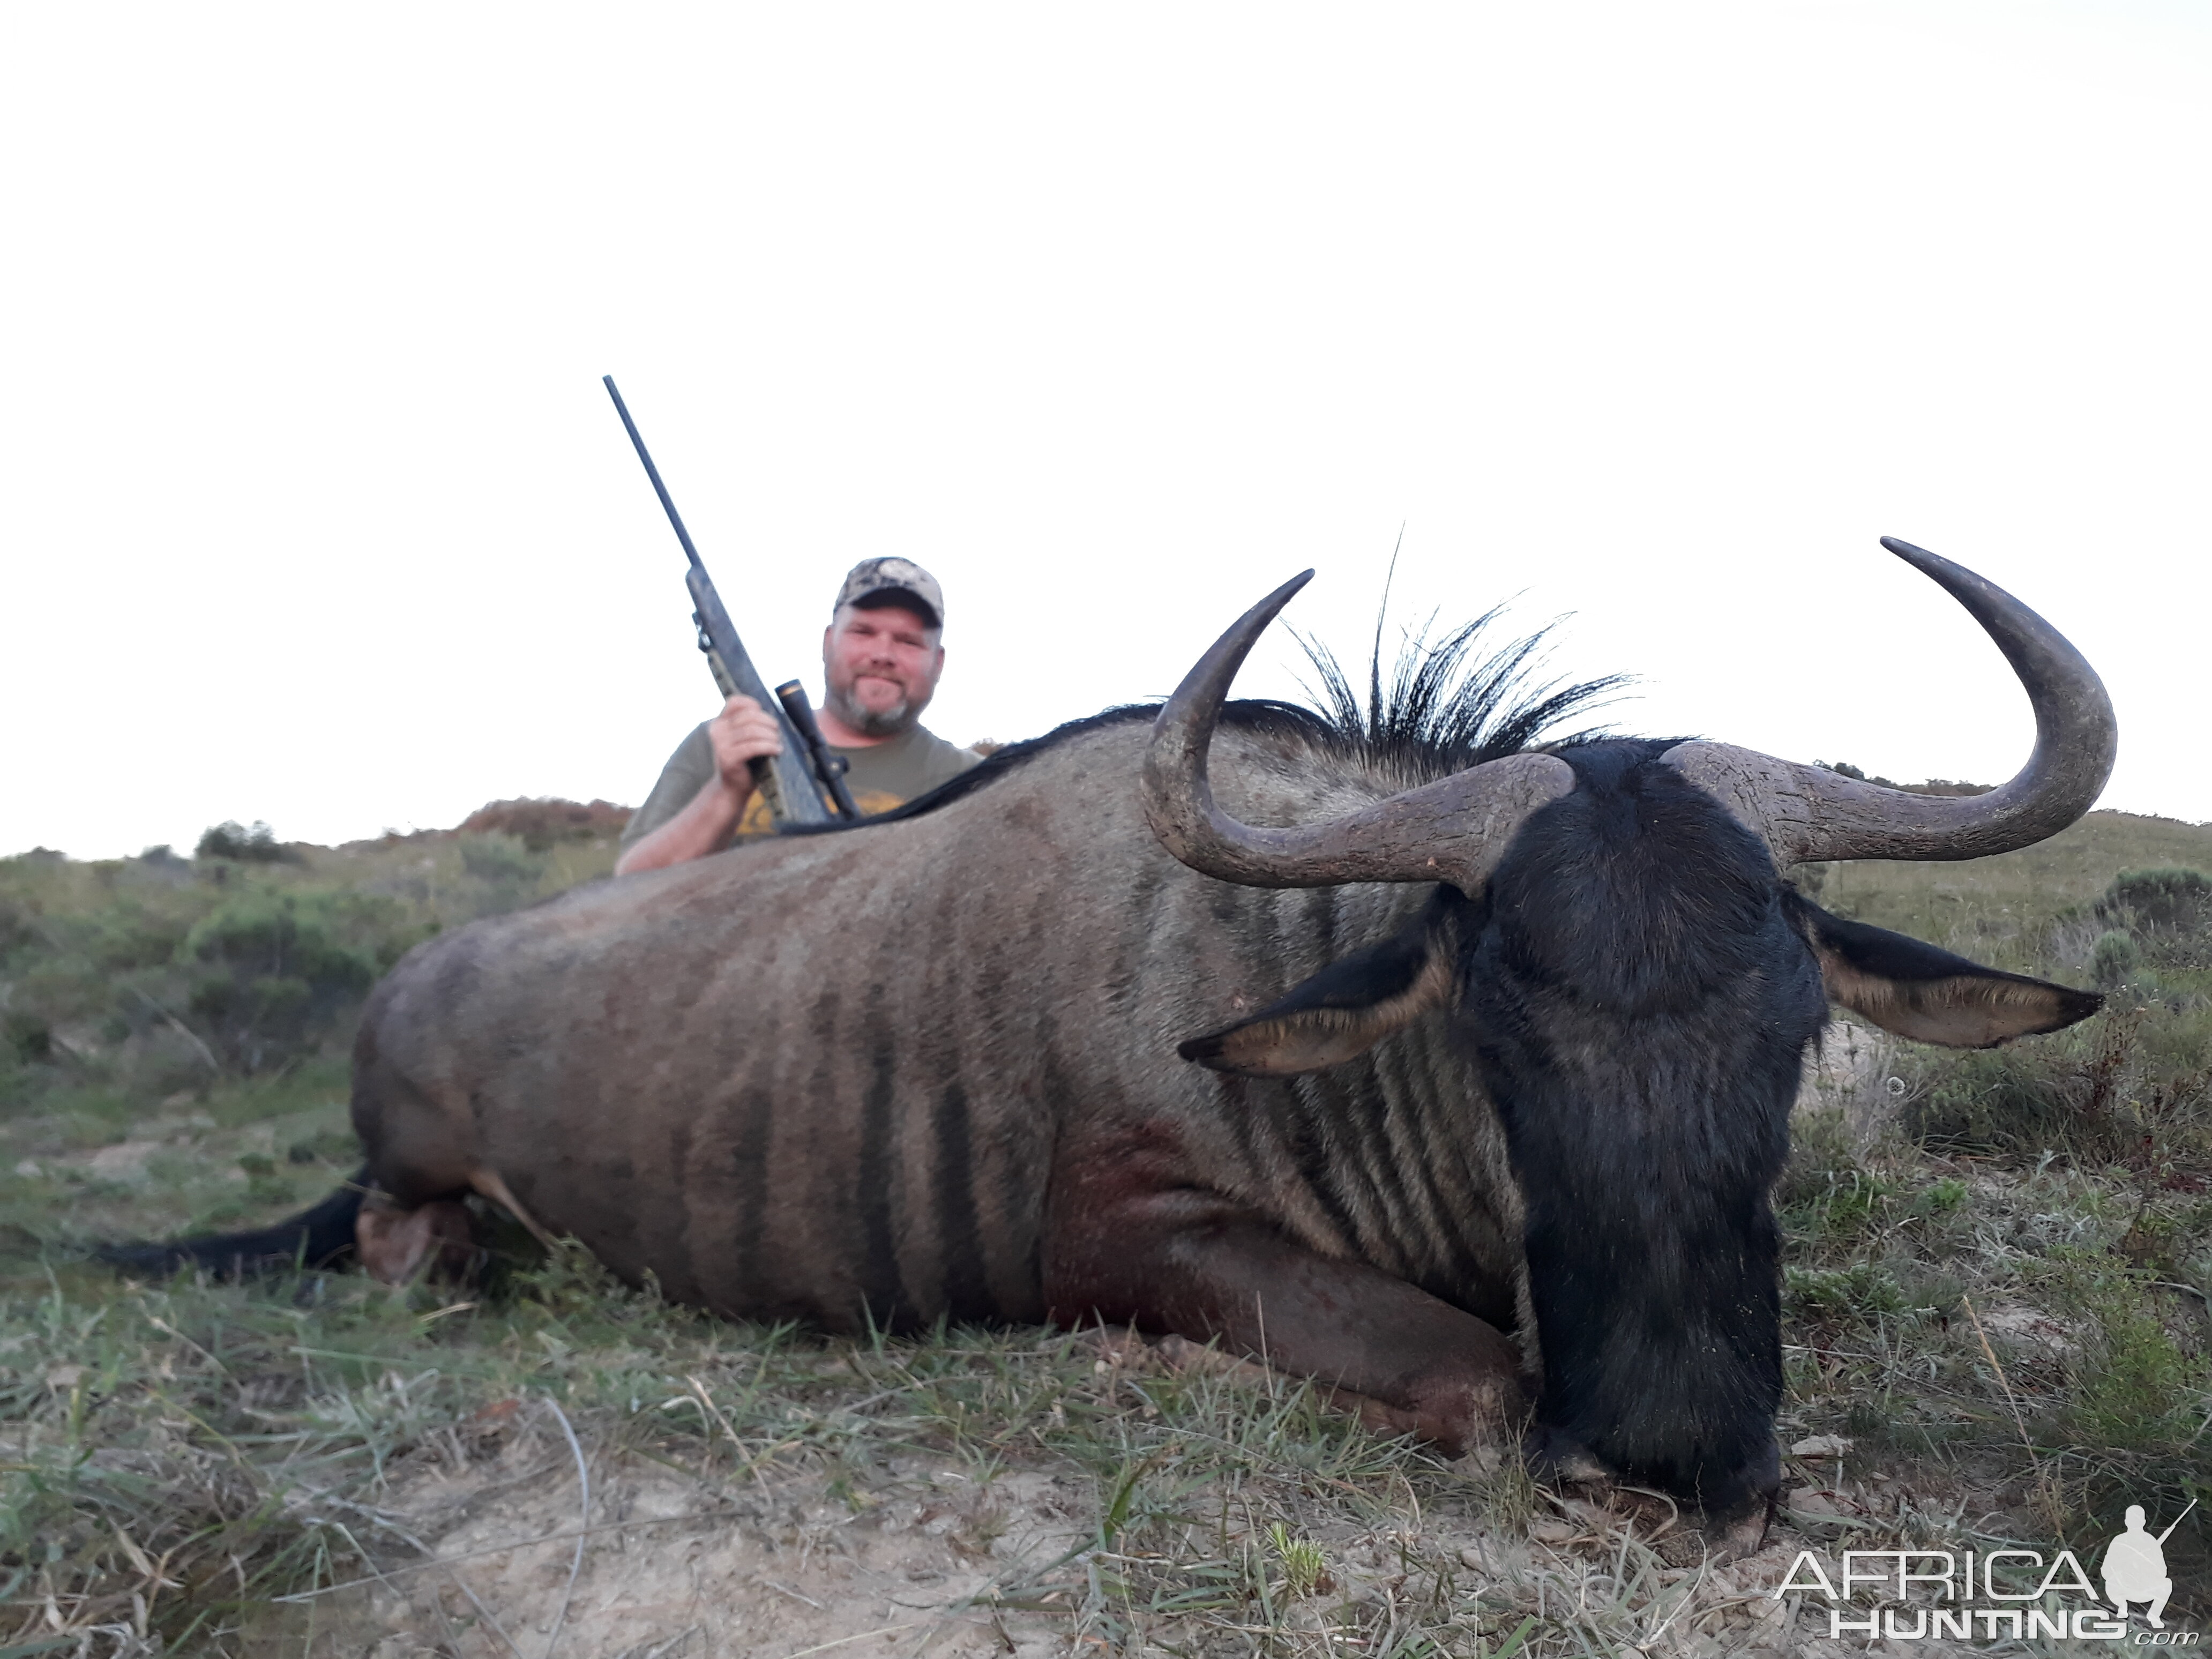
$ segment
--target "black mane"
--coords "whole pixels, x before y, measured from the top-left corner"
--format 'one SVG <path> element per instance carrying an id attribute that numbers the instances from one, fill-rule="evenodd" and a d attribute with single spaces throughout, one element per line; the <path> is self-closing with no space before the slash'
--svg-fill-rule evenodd
<path id="1" fill-rule="evenodd" d="M 955 778 L 887 811 L 855 821 L 835 820 L 821 823 L 789 823 L 778 826 L 780 836 L 808 836 L 839 833 L 914 818 L 937 810 L 986 787 L 1039 754 L 1091 731 L 1156 717 L 1160 703 L 1146 702 L 1119 706 L 1066 723 L 1041 736 L 1005 746 Z"/>
<path id="2" fill-rule="evenodd" d="M 1320 683 L 1318 692 L 1309 687 L 1334 742 L 1359 758 L 1425 779 L 1445 776 L 1535 746 L 1564 721 L 1600 708 L 1627 683 L 1619 674 L 1565 685 L 1537 678 L 1549 628 L 1492 647 L 1488 637 L 1501 613 L 1498 606 L 1430 641 L 1430 623 L 1407 635 L 1386 678 L 1379 617 L 1364 702 L 1328 647 L 1310 637 L 1298 636 Z M 1588 729 L 1551 740 L 1554 745 L 1588 740 L 1601 733 Z"/>
<path id="3" fill-rule="evenodd" d="M 1407 635 L 1385 677 L 1379 621 L 1364 701 L 1326 645 L 1298 635 L 1321 685 L 1307 689 L 1317 708 L 1265 698 L 1225 703 L 1224 726 L 1299 737 L 1328 751 L 1425 782 L 1531 748 L 1564 721 L 1600 706 L 1627 682 L 1617 675 L 1564 685 L 1535 678 L 1548 629 L 1490 647 L 1486 636 L 1500 614 L 1495 608 L 1431 643 L 1426 626 Z M 1119 705 L 999 750 L 961 775 L 890 811 L 860 821 L 781 826 L 782 836 L 833 833 L 918 817 L 969 795 L 1042 753 L 1093 731 L 1157 717 L 1160 702 Z M 1550 740 L 1554 747 L 1590 740 L 1602 733 L 1587 729 Z"/>

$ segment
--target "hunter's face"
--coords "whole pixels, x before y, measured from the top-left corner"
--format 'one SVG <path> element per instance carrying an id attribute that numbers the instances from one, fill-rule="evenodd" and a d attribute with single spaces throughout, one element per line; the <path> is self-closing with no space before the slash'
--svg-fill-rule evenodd
<path id="1" fill-rule="evenodd" d="M 936 632 L 913 612 L 897 605 L 864 610 L 848 605 L 840 611 L 824 635 L 825 688 L 830 706 L 848 725 L 872 737 L 891 737 L 911 727 L 932 697 L 943 668 L 944 653 Z"/>

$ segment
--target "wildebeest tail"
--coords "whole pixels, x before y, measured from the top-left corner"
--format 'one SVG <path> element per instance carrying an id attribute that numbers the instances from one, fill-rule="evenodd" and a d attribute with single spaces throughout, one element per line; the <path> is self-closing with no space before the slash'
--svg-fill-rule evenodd
<path id="1" fill-rule="evenodd" d="M 95 1253 L 99 1260 L 115 1267 L 151 1275 L 165 1275 L 187 1267 L 204 1267 L 224 1278 L 238 1278 L 295 1266 L 319 1267 L 349 1253 L 354 1248 L 356 1221 L 368 1176 L 366 1170 L 307 1210 L 262 1230 L 161 1243 L 137 1243 L 105 1246 Z"/>

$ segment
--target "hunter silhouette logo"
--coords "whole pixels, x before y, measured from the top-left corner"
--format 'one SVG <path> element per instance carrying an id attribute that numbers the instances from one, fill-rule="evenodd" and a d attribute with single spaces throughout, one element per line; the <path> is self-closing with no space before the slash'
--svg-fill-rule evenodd
<path id="1" fill-rule="evenodd" d="M 2146 1512 L 2141 1505 L 2130 1505 L 2124 1513 L 2125 1530 L 2108 1545 L 2100 1571 L 2107 1595 L 2119 1618 L 2127 1619 L 2130 1602 L 2148 1602 L 2148 1621 L 2154 1629 L 2164 1629 L 2162 1613 L 2173 1589 L 2166 1570 L 2162 1545 L 2197 1503 L 2194 1498 L 2179 1517 L 2154 1538 L 2145 1531 Z"/>

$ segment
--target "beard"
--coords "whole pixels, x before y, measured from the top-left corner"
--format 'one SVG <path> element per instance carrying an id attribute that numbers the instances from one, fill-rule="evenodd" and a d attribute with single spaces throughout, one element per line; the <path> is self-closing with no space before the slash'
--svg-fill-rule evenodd
<path id="1" fill-rule="evenodd" d="M 917 700 L 903 694 L 893 705 L 881 710 L 871 709 L 861 704 L 854 695 L 854 684 L 827 688 L 827 702 L 838 719 L 852 729 L 871 738 L 889 738 L 902 735 L 914 728 L 930 698 L 926 695 Z"/>

